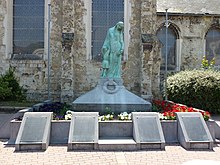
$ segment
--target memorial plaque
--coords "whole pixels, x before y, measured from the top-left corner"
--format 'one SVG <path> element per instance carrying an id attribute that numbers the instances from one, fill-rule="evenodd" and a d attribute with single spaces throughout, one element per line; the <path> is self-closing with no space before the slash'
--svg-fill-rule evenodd
<path id="1" fill-rule="evenodd" d="M 98 112 L 75 112 L 71 113 L 73 114 L 70 126 L 69 136 L 68 143 L 68 148 L 69 150 L 76 149 L 94 149 L 97 147 L 98 141 Z"/>
<path id="2" fill-rule="evenodd" d="M 206 124 L 200 112 L 177 112 L 178 132 L 178 139 L 180 143 L 184 148 L 189 149 L 193 148 L 198 149 L 212 149 L 213 147 L 213 140 Z"/>
<path id="3" fill-rule="evenodd" d="M 53 112 L 26 112 L 24 115 L 21 125 L 19 129 L 15 144 L 15 149 L 18 150 L 46 150 L 49 144 L 50 138 L 51 123 L 52 117 Z"/>
<path id="4" fill-rule="evenodd" d="M 140 144 L 140 147 L 145 145 L 147 144 L 149 148 L 151 148 L 149 147 L 155 148 L 155 144 L 158 148 L 164 149 L 165 145 L 165 142 L 161 124 L 160 123 L 159 117 L 158 113 L 152 112 L 132 112 L 133 128 L 134 128 L 133 133 L 134 140 L 135 140 L 137 144 Z"/>
<path id="5" fill-rule="evenodd" d="M 138 130 L 139 134 L 140 142 L 157 142 L 161 140 L 159 131 L 158 126 L 156 119 L 156 117 L 137 117 Z"/>
<path id="6" fill-rule="evenodd" d="M 42 142 L 44 134 L 46 122 L 47 121 L 47 117 L 27 117 L 26 120 L 20 141 L 21 143 L 24 142 Z"/>
<path id="7" fill-rule="evenodd" d="M 94 120 L 97 118 L 93 117 L 83 116 L 79 116 L 75 117 L 74 121 L 72 141 L 75 142 L 94 142 L 95 138 L 95 128 L 94 126 L 96 121 Z"/>
<path id="8" fill-rule="evenodd" d="M 208 136 L 204 127 L 201 119 L 199 118 L 201 117 L 192 117 L 182 116 L 182 120 L 188 137 L 189 141 L 209 141 L 209 140 Z"/>

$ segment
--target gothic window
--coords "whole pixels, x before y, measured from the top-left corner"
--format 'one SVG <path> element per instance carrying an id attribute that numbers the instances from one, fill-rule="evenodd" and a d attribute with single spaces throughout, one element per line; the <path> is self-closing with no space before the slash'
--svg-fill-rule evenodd
<path id="1" fill-rule="evenodd" d="M 94 59 L 100 61 L 102 56 L 101 55 L 101 49 L 107 33 L 107 31 L 109 28 L 114 26 L 117 22 L 122 21 L 124 22 L 124 0 L 93 0 L 92 3 L 92 49 L 91 51 L 93 60 Z"/>
<path id="2" fill-rule="evenodd" d="M 215 59 L 215 63 L 216 65 L 220 65 L 220 29 L 216 28 L 212 28 L 210 29 L 209 29 L 207 33 L 205 38 L 206 40 L 206 56 L 209 61 L 213 59 L 214 57 Z"/>
<path id="3" fill-rule="evenodd" d="M 12 27 L 13 35 L 13 54 L 43 54 L 44 48 L 44 26 L 45 0 L 13 0 L 13 29 Z"/>
<path id="4" fill-rule="evenodd" d="M 167 40 L 167 69 L 170 70 L 175 70 L 177 65 L 177 60 L 176 43 L 178 42 L 176 42 L 178 38 L 177 37 L 174 27 L 173 27 L 170 25 L 168 29 Z M 161 52 L 161 70 L 165 70 L 165 64 L 166 44 L 166 28 L 165 26 L 163 27 L 157 31 L 157 36 L 160 41 L 162 45 Z"/>

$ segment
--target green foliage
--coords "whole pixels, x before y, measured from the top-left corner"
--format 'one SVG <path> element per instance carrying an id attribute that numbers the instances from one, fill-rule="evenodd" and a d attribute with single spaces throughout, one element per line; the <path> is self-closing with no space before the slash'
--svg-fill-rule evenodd
<path id="1" fill-rule="evenodd" d="M 207 60 L 206 56 L 203 56 L 202 63 L 201 64 L 201 68 L 204 69 L 213 69 L 213 68 L 215 64 L 215 58 L 214 58 L 210 61 Z"/>
<path id="2" fill-rule="evenodd" d="M 1 75 L 0 80 L 0 99 L 3 100 L 18 100 L 20 101 L 25 100 L 25 90 L 19 85 L 18 81 L 15 76 L 14 71 L 15 70 L 10 67 L 8 71 L 3 75 Z"/>
<path id="3" fill-rule="evenodd" d="M 67 104 L 68 103 L 63 103 L 63 105 L 61 109 L 60 110 L 60 115 L 65 116 L 66 112 L 70 109 L 71 109 L 71 105 Z"/>
<path id="4" fill-rule="evenodd" d="M 200 70 L 182 71 L 174 75 L 168 77 L 167 82 L 167 91 L 168 99 L 178 103 L 185 104 L 185 105 L 205 110 L 209 111 L 211 113 L 220 113 L 220 72 L 208 69 L 206 70 Z"/>
<path id="5" fill-rule="evenodd" d="M 2 78 L 0 76 L 0 100 L 3 100 L 11 95 L 11 88 L 8 87 L 8 82 L 4 82 Z"/>

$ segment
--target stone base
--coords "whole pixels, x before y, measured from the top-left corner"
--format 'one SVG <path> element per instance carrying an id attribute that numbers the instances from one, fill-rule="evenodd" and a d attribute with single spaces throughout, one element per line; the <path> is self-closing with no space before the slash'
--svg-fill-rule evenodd
<path id="1" fill-rule="evenodd" d="M 93 150 L 97 148 L 98 147 L 94 147 L 98 144 L 90 143 L 92 144 L 84 143 L 74 143 L 76 144 L 72 143 L 68 143 L 68 151 L 73 150 Z"/>
<path id="2" fill-rule="evenodd" d="M 115 113 L 116 114 L 123 112 L 128 112 L 151 111 L 151 103 L 132 93 L 125 89 L 125 87 L 124 87 L 121 79 L 111 80 L 105 79 L 101 79 L 97 87 L 76 99 L 73 103 L 73 111 L 81 111 L 90 112 L 92 111 L 99 112 L 102 114 L 107 112 L 105 111 L 110 111 Z"/>
<path id="3" fill-rule="evenodd" d="M 129 112 L 127 113 L 134 112 L 142 112 L 151 111 L 150 106 L 149 106 L 145 104 L 110 104 L 104 103 L 106 104 L 74 104 L 73 107 L 73 111 L 80 112 L 92 112 L 96 111 L 99 112 L 100 115 L 105 114 L 109 112 L 113 112 L 115 114 L 120 114 L 122 112 Z"/>
<path id="4" fill-rule="evenodd" d="M 133 125 L 132 121 L 120 121 L 114 120 L 112 121 L 100 121 L 99 124 L 99 138 L 112 137 L 133 137 Z M 61 144 L 65 145 L 68 143 L 68 139 L 70 124 L 70 120 L 66 120 L 66 121 L 62 120 L 58 121 L 56 120 L 52 120 L 51 125 L 51 129 L 50 144 Z M 166 143 L 178 143 L 177 125 L 177 121 L 167 121 L 162 120 L 161 123 Z M 10 136 L 6 138 L 9 139 L 8 144 L 14 145 L 21 123 L 21 121 L 12 120 L 10 126 L 12 128 L 8 129 Z M 206 121 L 206 123 L 209 128 L 209 130 L 215 140 L 220 139 L 220 137 L 219 136 L 215 136 L 217 131 L 213 125 L 215 125 L 215 121 Z M 60 133 L 60 130 L 62 130 L 62 133 Z"/>

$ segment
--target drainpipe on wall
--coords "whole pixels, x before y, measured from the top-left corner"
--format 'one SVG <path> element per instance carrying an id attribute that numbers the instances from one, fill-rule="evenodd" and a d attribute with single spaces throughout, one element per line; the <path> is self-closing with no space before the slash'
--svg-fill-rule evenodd
<path id="1" fill-rule="evenodd" d="M 165 9 L 166 13 L 166 19 L 165 24 L 166 28 L 165 37 L 165 73 L 164 78 L 165 82 L 164 86 L 165 100 L 167 100 L 167 63 L 168 49 L 168 37 L 167 39 L 168 33 L 168 25 L 169 27 L 168 22 L 168 11 L 167 13 L 168 9 Z"/>
<path id="2" fill-rule="evenodd" d="M 50 87 L 50 29 L 51 15 L 51 7 L 50 0 L 48 0 L 48 100 L 52 99 L 51 98 Z"/>

